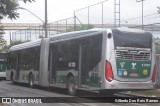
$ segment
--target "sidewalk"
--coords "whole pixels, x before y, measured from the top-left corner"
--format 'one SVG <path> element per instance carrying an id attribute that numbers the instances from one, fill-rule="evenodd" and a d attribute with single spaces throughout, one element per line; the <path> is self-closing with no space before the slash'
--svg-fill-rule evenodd
<path id="1" fill-rule="evenodd" d="M 126 94 L 137 95 L 147 97 L 160 97 L 160 89 L 154 89 L 152 90 L 137 91 L 130 91 L 124 93 Z"/>
<path id="2" fill-rule="evenodd" d="M 5 104 L 0 103 L 0 106 L 7 106 L 9 105 Z"/>

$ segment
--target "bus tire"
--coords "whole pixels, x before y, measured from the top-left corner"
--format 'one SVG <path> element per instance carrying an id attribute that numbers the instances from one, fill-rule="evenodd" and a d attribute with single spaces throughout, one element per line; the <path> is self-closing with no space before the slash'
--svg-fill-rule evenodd
<path id="1" fill-rule="evenodd" d="M 76 93 L 75 82 L 73 78 L 73 76 L 70 76 L 67 81 L 67 87 L 69 95 L 70 95 L 74 96 Z"/>
<path id="2" fill-rule="evenodd" d="M 29 74 L 29 78 L 28 83 L 29 81 L 29 87 L 32 87 L 30 88 L 34 87 L 34 81 L 33 74 Z"/>
<path id="3" fill-rule="evenodd" d="M 100 96 L 105 97 L 113 97 L 114 96 L 114 92 L 112 91 L 108 91 L 100 90 L 99 93 Z"/>
<path id="4" fill-rule="evenodd" d="M 12 84 L 15 84 L 14 78 L 14 74 L 12 72 L 11 74 L 11 78 Z"/>

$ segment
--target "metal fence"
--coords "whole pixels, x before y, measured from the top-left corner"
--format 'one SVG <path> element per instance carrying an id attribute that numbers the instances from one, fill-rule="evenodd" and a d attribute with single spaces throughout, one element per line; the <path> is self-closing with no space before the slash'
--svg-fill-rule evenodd
<path id="1" fill-rule="evenodd" d="M 141 11 L 142 7 L 140 3 L 136 2 L 136 0 L 111 0 L 107 0 L 91 5 L 74 11 L 74 15 L 73 17 L 62 20 L 56 21 L 48 24 L 48 37 L 52 36 L 56 34 L 61 33 L 73 31 L 82 30 L 94 28 L 113 28 L 121 26 L 122 27 L 128 27 L 137 28 L 141 29 L 143 24 L 143 29 L 151 32 L 156 35 L 160 35 L 160 14 L 156 13 L 158 11 L 154 11 L 156 12 L 152 14 L 146 14 L 146 11 L 149 11 L 150 8 L 146 8 L 142 9 L 144 10 L 143 19 L 141 12 L 135 12 L 137 11 Z M 23 41 L 28 41 L 35 40 L 40 38 L 45 37 L 45 35 L 43 25 L 40 26 L 26 29 L 27 30 L 20 30 L 12 33 L 12 35 L 11 40 L 14 41 L 18 40 Z M 132 4 L 134 4 L 134 8 L 133 9 Z M 149 2 L 149 0 L 147 1 L 143 1 L 145 2 Z"/>
<path id="2" fill-rule="evenodd" d="M 81 25 L 88 25 L 89 27 L 95 25 L 94 26 L 102 28 L 107 28 L 105 27 L 112 28 L 121 27 L 125 26 L 130 27 L 136 27 L 137 25 L 138 29 L 140 25 L 142 28 L 146 26 L 152 25 L 156 23 L 160 23 L 160 13 L 159 15 L 157 11 L 155 8 L 154 12 L 150 13 L 147 11 L 151 11 L 152 7 L 152 5 L 146 7 L 145 4 L 146 3 L 155 3 L 150 0 L 143 1 L 139 0 L 138 1 L 142 1 L 141 2 L 137 2 L 137 0 L 107 0 L 91 5 L 84 8 L 79 9 L 74 11 L 74 16 L 76 20 L 75 22 L 77 26 L 77 22 L 81 23 Z M 142 7 L 141 3 L 144 1 L 144 5 Z"/>
<path id="3" fill-rule="evenodd" d="M 31 27 L 24 30 L 20 30 L 13 32 L 12 33 L 11 40 L 14 41 L 27 41 L 36 40 L 40 38 L 44 35 L 44 29 L 42 25 L 41 26 L 35 27 Z"/>
<path id="4" fill-rule="evenodd" d="M 20 30 L 13 32 L 12 33 L 11 40 L 14 41 L 30 41 L 39 39 L 45 37 L 44 27 L 45 26 L 41 25 L 37 27 L 31 27 L 24 30 Z M 48 37 L 52 36 L 56 34 L 67 32 L 72 31 L 74 31 L 74 17 L 70 17 L 72 18 L 69 18 L 62 20 L 51 23 L 50 22 L 47 26 L 48 32 Z"/>

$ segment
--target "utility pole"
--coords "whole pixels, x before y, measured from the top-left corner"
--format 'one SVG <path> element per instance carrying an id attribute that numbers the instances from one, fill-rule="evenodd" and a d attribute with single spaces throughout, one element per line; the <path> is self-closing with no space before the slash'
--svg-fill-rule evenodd
<path id="1" fill-rule="evenodd" d="M 157 6 L 158 10 L 157 11 L 159 15 L 160 13 L 160 6 Z"/>
<path id="2" fill-rule="evenodd" d="M 117 25 L 117 21 L 118 23 L 118 27 L 120 27 L 120 0 L 114 0 L 114 26 L 116 29 Z"/>
<path id="3" fill-rule="evenodd" d="M 76 15 L 74 10 L 74 31 L 76 31 Z"/>
<path id="4" fill-rule="evenodd" d="M 12 37 L 12 33 L 10 32 L 10 44 L 12 42 L 12 38 L 11 37 Z"/>
<path id="5" fill-rule="evenodd" d="M 45 0 L 45 24 L 44 22 L 45 35 L 46 39 L 48 37 L 47 26 L 47 0 Z"/>
<path id="6" fill-rule="evenodd" d="M 45 37 L 49 37 L 47 35 L 47 14 L 45 14 L 45 21 L 43 20 L 31 11 L 25 8 L 21 7 L 18 8 L 24 10 L 25 10 L 32 14 L 32 15 L 38 19 L 43 23 L 43 27 L 45 32 Z M 46 11 L 48 10 L 46 9 L 45 8 L 45 13 L 48 13 Z M 46 0 L 46 1 L 47 1 L 48 0 Z"/>
<path id="7" fill-rule="evenodd" d="M 144 0 L 135 0 L 138 2 L 142 2 L 142 31 L 144 29 L 143 18 L 143 4 Z"/>

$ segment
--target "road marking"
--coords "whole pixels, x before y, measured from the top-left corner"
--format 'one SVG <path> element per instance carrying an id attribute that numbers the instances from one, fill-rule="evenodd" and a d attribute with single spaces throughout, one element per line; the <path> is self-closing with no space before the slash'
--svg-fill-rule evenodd
<path id="1" fill-rule="evenodd" d="M 143 104 L 135 103 L 131 103 L 131 104 L 139 106 L 151 106 L 149 105 Z"/>

